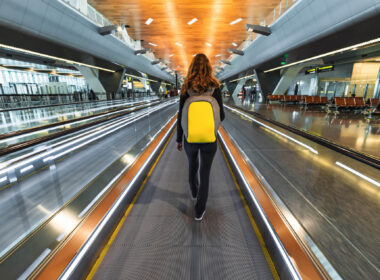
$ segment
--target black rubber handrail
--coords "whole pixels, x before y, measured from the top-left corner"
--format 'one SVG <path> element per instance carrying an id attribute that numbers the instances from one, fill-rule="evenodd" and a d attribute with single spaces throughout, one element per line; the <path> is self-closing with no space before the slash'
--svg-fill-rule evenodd
<path id="1" fill-rule="evenodd" d="M 376 157 L 357 151 L 336 143 L 320 136 L 316 136 L 312 134 L 294 127 L 290 126 L 274 120 L 269 119 L 258 113 L 247 110 L 239 107 L 235 105 L 227 104 L 235 109 L 240 110 L 272 124 L 280 127 L 291 132 L 296 134 L 329 148 L 341 153 L 352 158 L 371 166 L 377 169 L 380 169 L 380 159 Z"/>

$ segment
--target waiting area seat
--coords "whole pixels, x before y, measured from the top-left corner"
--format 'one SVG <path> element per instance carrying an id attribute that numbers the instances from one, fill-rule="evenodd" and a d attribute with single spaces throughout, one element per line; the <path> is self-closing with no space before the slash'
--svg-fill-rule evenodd
<path id="1" fill-rule="evenodd" d="M 304 104 L 305 106 L 306 107 L 310 105 L 326 105 L 330 102 L 329 101 L 327 96 L 305 96 Z"/>
<path id="2" fill-rule="evenodd" d="M 268 95 L 268 100 L 271 101 L 280 101 L 282 99 L 283 95 Z"/>
<path id="3" fill-rule="evenodd" d="M 335 112 L 337 112 L 340 110 L 345 110 L 350 111 L 348 110 L 353 110 L 357 111 L 358 110 L 362 110 L 366 108 L 366 105 L 363 97 L 336 97 L 334 98 L 335 104 L 333 105 L 335 108 Z"/>
<path id="4" fill-rule="evenodd" d="M 380 99 L 378 98 L 370 98 L 370 107 L 373 108 L 377 107 L 377 106 L 379 103 Z"/>
<path id="5" fill-rule="evenodd" d="M 379 102 L 379 98 L 372 98 L 366 101 L 363 97 L 335 97 L 331 100 L 326 96 L 295 95 L 268 95 L 268 102 L 279 102 L 284 105 L 291 104 L 297 104 L 302 106 L 306 109 L 310 106 L 318 106 L 321 108 L 325 108 L 327 112 L 333 112 L 337 114 L 341 111 L 350 112 L 363 112 L 369 114 L 369 110 L 376 108 Z"/>
<path id="6" fill-rule="evenodd" d="M 367 111 L 366 109 L 366 114 L 368 115 L 370 119 L 374 116 L 380 116 L 380 99 L 378 98 L 371 98 L 370 101 L 370 106 Z"/>

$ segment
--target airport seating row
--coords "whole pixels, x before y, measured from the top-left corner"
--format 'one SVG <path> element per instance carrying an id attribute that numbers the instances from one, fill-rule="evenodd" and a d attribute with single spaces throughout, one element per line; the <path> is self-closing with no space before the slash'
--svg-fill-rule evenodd
<path id="1" fill-rule="evenodd" d="M 328 97 L 315 96 L 299 95 L 269 95 L 268 97 L 269 101 L 279 101 L 280 103 L 289 104 L 293 104 L 312 105 L 325 105 L 329 103 Z"/>
<path id="2" fill-rule="evenodd" d="M 364 98 L 360 97 L 336 97 L 334 98 L 335 102 L 335 107 L 338 109 L 362 109 L 366 108 L 366 104 L 365 103 Z"/>
<path id="3" fill-rule="evenodd" d="M 323 97 L 319 96 L 305 96 L 304 103 L 304 105 L 327 105 L 329 102 L 328 97 L 326 96 Z"/>
<path id="4" fill-rule="evenodd" d="M 329 100 L 327 96 L 319 96 L 297 95 L 268 95 L 268 101 L 278 101 L 283 104 L 297 104 L 302 105 L 306 108 L 309 106 L 314 105 L 325 106 L 325 108 L 328 108 L 327 112 L 352 111 L 362 111 L 360 112 L 369 111 L 366 113 L 378 114 L 380 110 L 379 105 L 380 98 L 370 98 L 366 103 L 363 97 L 336 97 L 330 100 Z"/>

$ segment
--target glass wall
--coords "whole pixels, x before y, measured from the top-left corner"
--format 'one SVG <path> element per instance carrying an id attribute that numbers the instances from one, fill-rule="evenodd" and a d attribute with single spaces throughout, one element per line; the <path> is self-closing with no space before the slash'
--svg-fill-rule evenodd
<path id="1" fill-rule="evenodd" d="M 49 66 L 3 58 L 0 58 L 0 94 L 26 94 L 30 95 L 37 94 L 68 94 L 73 93 L 76 91 L 85 91 L 88 87 L 85 79 L 81 76 L 80 72 L 68 69 L 58 68 L 53 68 Z"/>

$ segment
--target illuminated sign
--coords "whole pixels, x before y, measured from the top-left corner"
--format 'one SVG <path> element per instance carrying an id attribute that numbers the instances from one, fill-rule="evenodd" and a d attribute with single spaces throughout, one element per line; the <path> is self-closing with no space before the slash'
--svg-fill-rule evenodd
<path id="1" fill-rule="evenodd" d="M 327 72 L 332 71 L 334 70 L 334 66 L 333 65 L 329 65 L 329 66 L 318 67 L 306 70 L 305 73 L 305 75 L 318 73 L 323 72 Z"/>
<path id="2" fill-rule="evenodd" d="M 313 69 L 309 69 L 305 71 L 305 75 L 309 74 L 313 74 L 317 72 L 317 68 L 311 68 Z"/>
<path id="3" fill-rule="evenodd" d="M 332 71 L 334 70 L 334 66 L 332 65 L 328 66 L 326 66 L 317 68 L 318 70 L 318 72 L 327 72 Z"/>

